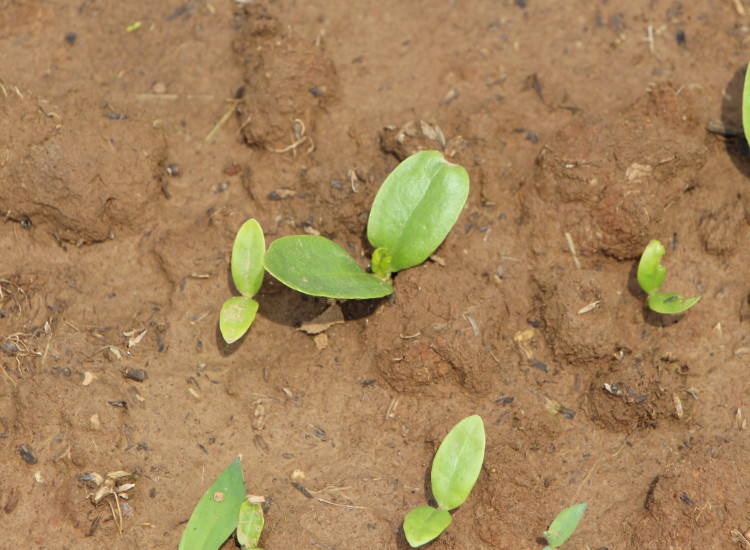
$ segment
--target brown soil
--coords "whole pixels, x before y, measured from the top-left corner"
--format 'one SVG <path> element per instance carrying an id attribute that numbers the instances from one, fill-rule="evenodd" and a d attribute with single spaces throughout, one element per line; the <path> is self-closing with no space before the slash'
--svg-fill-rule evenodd
<path id="1" fill-rule="evenodd" d="M 0 522 L 4 548 L 175 548 L 194 505 L 211 480 L 239 453 L 249 491 L 269 500 L 263 548 L 407 548 L 400 526 L 405 512 L 431 498 L 424 484 L 436 445 L 459 419 L 478 412 L 485 420 L 488 442 L 485 465 L 476 487 L 433 548 L 541 549 L 540 534 L 560 509 L 585 500 L 590 505 L 568 548 L 701 549 L 747 548 L 731 533 L 750 529 L 747 413 L 750 409 L 749 149 L 742 138 L 739 105 L 745 65 L 750 57 L 750 21 L 740 0 L 602 2 L 518 0 L 458 2 L 230 2 L 19 2 L 0 0 L 0 114 L 0 249 Z M 248 336 L 227 349 L 217 331 L 219 305 L 233 293 L 227 264 L 234 234 L 245 219 L 256 216 L 269 238 L 311 231 L 331 237 L 365 261 L 367 212 L 380 183 L 401 157 L 423 148 L 438 149 L 468 169 L 473 189 L 458 223 L 432 261 L 395 276 L 393 300 L 342 303 L 345 319 L 316 340 L 296 328 L 325 310 L 327 301 L 298 295 L 267 277 L 259 296 L 260 313 Z M 665 289 L 704 297 L 694 309 L 674 319 L 647 313 L 634 276 L 638 255 L 651 237 L 667 245 Z M 120 470 L 138 473 L 122 509 L 122 534 L 105 497 L 96 508 L 87 496 L 97 488 L 83 476 Z M 290 484 L 297 468 L 312 499 Z"/>

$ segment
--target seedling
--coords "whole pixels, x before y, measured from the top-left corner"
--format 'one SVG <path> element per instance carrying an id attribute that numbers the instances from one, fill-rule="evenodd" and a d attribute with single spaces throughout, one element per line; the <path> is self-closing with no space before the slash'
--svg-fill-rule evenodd
<path id="1" fill-rule="evenodd" d="M 419 264 L 426 260 L 443 241 L 457 220 L 468 196 L 470 179 L 464 167 L 448 163 L 439 151 L 422 151 L 404 160 L 385 180 L 375 198 L 369 217 L 367 231 L 368 240 L 375 249 L 371 263 L 373 273 L 366 273 L 348 252 L 337 244 L 323 237 L 299 235 L 280 238 L 272 243 L 265 254 L 264 263 L 266 270 L 285 285 L 306 294 L 341 299 L 362 299 L 383 297 L 392 293 L 393 289 L 388 280 L 391 274 Z"/>
<path id="2" fill-rule="evenodd" d="M 573 534 L 585 511 L 588 503 L 584 503 L 569 507 L 558 514 L 549 527 L 547 531 L 544 532 L 544 536 L 547 540 L 548 544 L 544 550 L 549 550 L 558 548 Z"/>
<path id="3" fill-rule="evenodd" d="M 237 539 L 243 550 L 258 550 L 257 545 L 264 523 L 261 505 L 246 499 L 240 458 L 237 458 L 225 469 L 208 489 L 197 504 L 189 520 L 179 544 L 179 550 L 216 550 L 221 547 L 233 531 L 237 530 Z"/>
<path id="4" fill-rule="evenodd" d="M 478 478 L 484 460 L 485 442 L 485 433 L 482 419 L 477 414 L 462 420 L 450 431 L 441 444 L 434 458 L 431 473 L 432 492 L 438 504 L 438 509 L 428 506 L 422 506 L 414 509 L 406 514 L 403 526 L 407 541 L 413 547 L 418 547 L 436 538 L 450 525 L 452 518 L 449 511 L 458 507 L 467 499 Z"/>
<path id="5" fill-rule="evenodd" d="M 252 297 L 256 294 L 262 284 L 264 273 L 263 259 L 265 252 L 265 244 L 263 232 L 259 224 L 254 218 L 244 223 L 238 232 L 234 242 L 231 259 L 231 270 L 233 282 L 241 295 L 228 299 L 221 308 L 219 324 L 222 335 L 228 344 L 233 343 L 245 334 L 251 325 L 256 315 L 259 305 Z"/>
<path id="6" fill-rule="evenodd" d="M 657 240 L 652 240 L 647 246 L 643 253 L 638 266 L 637 277 L 640 286 L 648 295 L 647 303 L 650 309 L 658 313 L 667 314 L 677 314 L 687 310 L 700 300 L 701 296 L 685 299 L 681 295 L 674 293 L 658 293 L 666 275 L 666 268 L 659 263 L 665 252 L 664 246 Z"/>

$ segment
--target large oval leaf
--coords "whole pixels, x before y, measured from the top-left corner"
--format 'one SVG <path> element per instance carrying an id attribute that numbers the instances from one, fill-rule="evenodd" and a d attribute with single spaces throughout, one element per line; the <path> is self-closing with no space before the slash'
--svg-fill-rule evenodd
<path id="1" fill-rule="evenodd" d="M 586 509 L 587 503 L 583 503 L 569 507 L 561 512 L 557 516 L 544 534 L 551 548 L 557 548 L 563 544 L 573 533 L 581 519 Z"/>
<path id="2" fill-rule="evenodd" d="M 240 507 L 245 499 L 245 488 L 240 461 L 237 457 L 222 473 L 207 490 L 198 503 L 193 512 L 180 540 L 179 550 L 216 550 L 221 546 L 237 527 Z"/>
<path id="3" fill-rule="evenodd" d="M 257 301 L 247 296 L 229 298 L 223 305 L 220 312 L 219 324 L 222 335 L 227 344 L 231 344 L 243 336 L 247 331 L 251 325 L 256 315 L 259 305 Z"/>
<path id="4" fill-rule="evenodd" d="M 434 458 L 431 473 L 432 492 L 440 508 L 446 510 L 451 510 L 461 505 L 467 498 L 478 478 L 484 460 L 485 442 L 485 433 L 482 419 L 477 415 L 473 415 L 462 420 L 450 431 L 441 444 Z"/>
<path id="5" fill-rule="evenodd" d="M 469 188 L 469 178 L 465 168 L 447 162 L 439 151 L 422 151 L 405 159 L 386 179 L 375 197 L 369 218 L 367 231 L 368 239 L 375 248 L 384 248 L 390 260 L 390 270 L 394 272 L 420 264 L 432 254 L 446 237 L 457 220 L 468 196 Z"/>
<path id="6" fill-rule="evenodd" d="M 681 295 L 674 293 L 660 293 L 649 297 L 647 302 L 650 309 L 658 313 L 665 314 L 678 314 L 687 310 L 700 300 L 701 296 L 684 299 Z"/>
<path id="7" fill-rule="evenodd" d="M 251 297 L 256 294 L 262 283 L 264 274 L 263 259 L 265 251 L 265 242 L 263 232 L 259 224 L 254 218 L 245 222 L 236 235 L 232 251 L 231 264 L 231 269 L 233 281 L 236 287 L 243 296 Z"/>
<path id="8" fill-rule="evenodd" d="M 450 513 L 445 510 L 438 510 L 428 506 L 423 506 L 412 510 L 406 515 L 403 526 L 406 539 L 410 546 L 417 547 L 431 541 L 441 534 L 450 524 L 452 520 Z"/>
<path id="9" fill-rule="evenodd" d="M 280 238 L 272 243 L 265 255 L 264 261 L 266 270 L 285 285 L 305 294 L 341 299 L 362 299 L 383 297 L 391 294 L 393 290 L 389 283 L 374 275 L 365 272 L 351 256 L 341 246 L 330 240 L 320 236 L 297 235 Z"/>
<path id="10" fill-rule="evenodd" d="M 666 276 L 666 268 L 659 263 L 665 252 L 664 246 L 657 240 L 651 240 L 644 251 L 639 262 L 637 273 L 637 277 L 639 284 L 644 292 L 651 295 L 657 292 L 661 286 Z"/>

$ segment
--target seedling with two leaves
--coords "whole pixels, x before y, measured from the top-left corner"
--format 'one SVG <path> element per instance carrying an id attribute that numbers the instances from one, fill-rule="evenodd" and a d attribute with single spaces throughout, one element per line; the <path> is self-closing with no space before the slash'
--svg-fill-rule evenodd
<path id="1" fill-rule="evenodd" d="M 263 259 L 265 251 L 265 242 L 263 232 L 257 220 L 251 219 L 242 225 L 235 238 L 231 258 L 231 270 L 233 282 L 241 295 L 230 298 L 223 304 L 220 313 L 220 329 L 225 341 L 229 344 L 233 343 L 245 334 L 254 320 L 259 306 L 257 301 L 252 298 L 261 287 L 264 275 Z"/>
<path id="2" fill-rule="evenodd" d="M 652 240 L 647 246 L 642 255 L 638 266 L 637 277 L 640 286 L 648 295 L 647 303 L 650 309 L 658 313 L 667 314 L 678 314 L 684 312 L 700 300 L 702 296 L 684 299 L 681 295 L 674 293 L 658 293 L 666 275 L 666 268 L 659 263 L 666 250 L 659 240 Z"/>
<path id="3" fill-rule="evenodd" d="M 247 331 L 257 312 L 258 304 L 252 297 L 260 288 L 264 269 L 285 285 L 304 294 L 339 299 L 368 299 L 384 297 L 394 292 L 389 279 L 393 273 L 421 264 L 440 246 L 456 222 L 468 196 L 469 178 L 465 168 L 447 162 L 439 151 L 423 151 L 409 157 L 399 164 L 384 181 L 375 198 L 368 220 L 367 237 L 374 249 L 371 263 L 372 273 L 367 273 L 343 247 L 323 236 L 299 235 L 283 237 L 271 243 L 267 251 L 260 226 L 253 219 L 243 225 L 236 237 L 232 254 L 232 274 L 235 285 L 243 296 L 227 299 L 220 316 L 220 329 L 227 343 L 235 342 Z"/>
<path id="4" fill-rule="evenodd" d="M 240 461 L 238 457 L 219 476 L 204 494 L 196 506 L 189 520 L 179 544 L 179 550 L 216 550 L 221 547 L 235 529 L 237 540 L 243 550 L 260 550 L 257 545 L 260 538 L 264 523 L 262 506 L 257 497 L 246 497 L 244 481 Z"/>
<path id="5" fill-rule="evenodd" d="M 414 509 L 406 514 L 403 526 L 404 533 L 409 544 L 413 547 L 418 547 L 438 537 L 452 522 L 450 511 L 460 506 L 468 497 L 479 476 L 484 459 L 485 443 L 485 433 L 482 419 L 477 414 L 462 420 L 451 430 L 442 442 L 434 458 L 431 471 L 431 482 L 433 495 L 438 504 L 438 509 L 428 506 L 422 506 Z"/>

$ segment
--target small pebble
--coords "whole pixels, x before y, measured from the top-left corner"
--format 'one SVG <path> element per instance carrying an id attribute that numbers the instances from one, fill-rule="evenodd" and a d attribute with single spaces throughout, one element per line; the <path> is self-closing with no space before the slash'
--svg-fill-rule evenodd
<path id="1" fill-rule="evenodd" d="M 242 171 L 242 166 L 234 162 L 231 163 L 231 164 L 224 169 L 224 173 L 229 176 L 234 176 L 238 174 Z"/>
<path id="2" fill-rule="evenodd" d="M 152 88 L 152 92 L 156 94 L 162 94 L 166 92 L 166 85 L 162 82 L 157 82 L 153 84 Z"/>
<path id="3" fill-rule="evenodd" d="M 33 452 L 33 451 L 29 445 L 24 445 L 20 447 L 19 446 L 18 450 L 22 458 L 27 464 L 32 465 L 36 463 L 37 459 Z"/>
<path id="4" fill-rule="evenodd" d="M 166 170 L 167 174 L 172 177 L 178 177 L 182 174 L 182 170 L 181 169 L 177 164 L 173 163 L 168 165 L 167 164 Z"/>
<path id="5" fill-rule="evenodd" d="M 147 374 L 145 370 L 139 369 L 126 369 L 124 372 L 124 376 L 129 379 L 139 382 L 143 382 L 147 378 Z"/>

